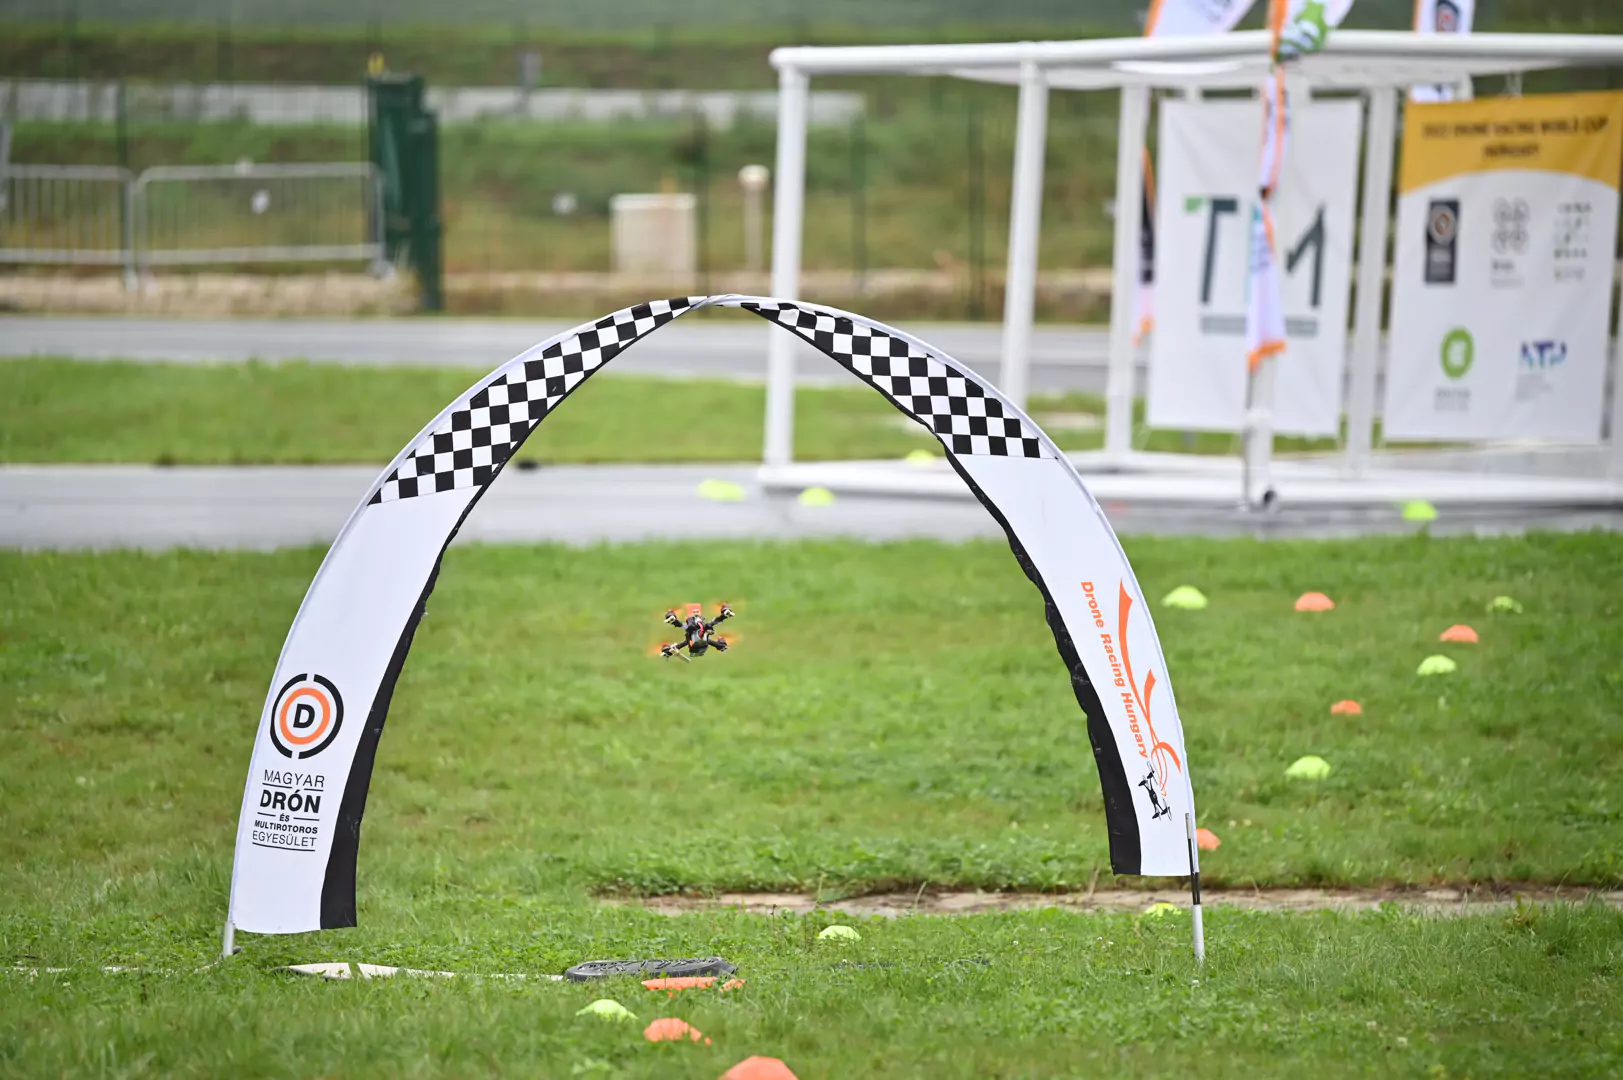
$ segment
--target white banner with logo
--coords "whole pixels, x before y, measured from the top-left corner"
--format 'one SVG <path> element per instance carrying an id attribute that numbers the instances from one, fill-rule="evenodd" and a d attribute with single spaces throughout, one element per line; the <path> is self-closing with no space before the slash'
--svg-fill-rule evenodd
<path id="1" fill-rule="evenodd" d="M 1262 133 L 1255 101 L 1189 102 L 1163 102 L 1160 123 L 1160 188 L 1155 231 L 1164 257 L 1157 268 L 1158 316 L 1151 347 L 1147 418 L 1151 427 L 1238 432 L 1244 425 L 1247 373 L 1246 318 L 1253 218 L 1258 214 L 1257 173 Z M 1273 202 L 1273 225 L 1280 264 L 1287 347 L 1279 357 L 1275 428 L 1285 434 L 1336 435 L 1339 425 L 1362 111 L 1355 101 L 1293 104 L 1291 146 Z"/>
<path id="2" fill-rule="evenodd" d="M 1410 105 L 1406 110 L 1383 433 L 1388 440 L 1471 440 L 1533 438 L 1596 443 L 1601 437 L 1623 132 L 1623 93 L 1609 92 Z"/>

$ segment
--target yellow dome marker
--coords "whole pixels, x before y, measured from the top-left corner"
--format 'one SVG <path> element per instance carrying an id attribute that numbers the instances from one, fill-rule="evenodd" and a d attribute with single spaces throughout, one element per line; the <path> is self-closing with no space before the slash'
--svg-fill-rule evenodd
<path id="1" fill-rule="evenodd" d="M 1205 610 L 1208 606 L 1209 602 L 1206 596 L 1193 586 L 1183 585 L 1172 590 L 1163 600 L 1163 606 L 1191 610 Z"/>
<path id="2" fill-rule="evenodd" d="M 819 942 L 830 942 L 841 944 L 848 942 L 857 942 L 861 940 L 861 935 L 853 928 L 849 926 L 836 924 L 827 927 L 819 933 L 818 938 Z"/>
<path id="3" fill-rule="evenodd" d="M 1286 770 L 1286 776 L 1295 779 L 1302 779 L 1316 781 L 1326 778 L 1332 771 L 1330 764 L 1324 758 L 1314 755 L 1307 755 L 1292 763 Z"/>

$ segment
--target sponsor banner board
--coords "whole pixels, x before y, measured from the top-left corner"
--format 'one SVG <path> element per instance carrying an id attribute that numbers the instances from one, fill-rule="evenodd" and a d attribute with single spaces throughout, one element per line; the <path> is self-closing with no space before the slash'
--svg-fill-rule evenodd
<path id="1" fill-rule="evenodd" d="M 1239 432 L 1246 413 L 1248 272 L 1255 218 L 1261 213 L 1256 184 L 1262 132 L 1255 101 L 1168 101 L 1160 107 L 1160 183 L 1156 230 L 1163 255 L 1157 268 L 1158 315 L 1151 345 L 1147 420 L 1152 427 Z M 1272 205 L 1286 332 L 1286 349 L 1279 354 L 1274 426 L 1282 434 L 1335 435 L 1339 430 L 1362 110 L 1357 101 L 1303 103 L 1292 108 L 1291 146 Z"/>
<path id="2" fill-rule="evenodd" d="M 1383 431 L 1388 440 L 1471 440 L 1537 438 L 1596 443 L 1601 439 L 1620 173 L 1623 162 L 1623 93 L 1607 92 L 1409 105 L 1406 111 L 1393 277 L 1391 331 Z"/>

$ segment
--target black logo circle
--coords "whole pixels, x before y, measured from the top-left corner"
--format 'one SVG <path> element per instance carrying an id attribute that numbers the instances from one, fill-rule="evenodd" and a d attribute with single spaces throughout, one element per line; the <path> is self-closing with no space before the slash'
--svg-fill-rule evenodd
<path id="1" fill-rule="evenodd" d="M 1457 220 L 1452 208 L 1445 205 L 1434 205 L 1431 210 L 1426 230 L 1435 244 L 1447 244 L 1453 240 L 1457 227 Z"/>
<path id="2" fill-rule="evenodd" d="M 343 703 L 337 687 L 324 676 L 306 673 L 295 676 L 282 687 L 274 702 L 270 719 L 270 737 L 277 750 L 285 756 L 297 760 L 313 757 L 330 745 L 340 730 L 343 718 Z"/>

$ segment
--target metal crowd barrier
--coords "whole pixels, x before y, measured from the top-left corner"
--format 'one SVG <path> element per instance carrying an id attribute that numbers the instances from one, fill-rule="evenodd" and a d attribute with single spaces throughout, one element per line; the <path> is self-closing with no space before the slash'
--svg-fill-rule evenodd
<path id="1" fill-rule="evenodd" d="M 124 266 L 128 271 L 134 267 L 132 238 L 134 181 L 130 171 L 117 167 L 0 165 L 0 263 L 66 265 Z"/>
<path id="2" fill-rule="evenodd" d="M 234 166 L 153 167 L 136 176 L 122 168 L 89 166 L 0 166 L 0 264 L 123 266 L 130 281 L 152 267 L 264 263 L 367 262 L 378 268 L 385 262 L 382 180 L 371 163 L 245 164 Z"/>

